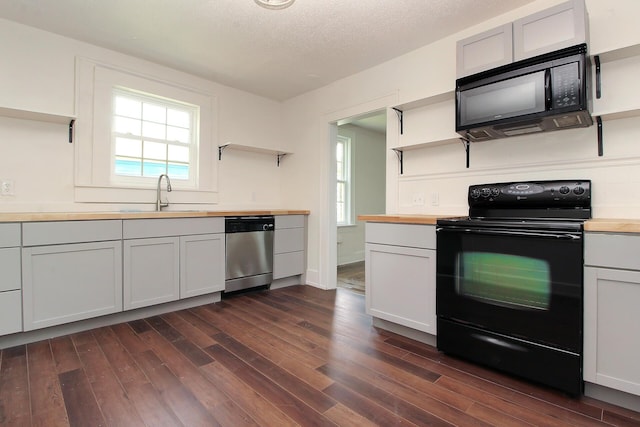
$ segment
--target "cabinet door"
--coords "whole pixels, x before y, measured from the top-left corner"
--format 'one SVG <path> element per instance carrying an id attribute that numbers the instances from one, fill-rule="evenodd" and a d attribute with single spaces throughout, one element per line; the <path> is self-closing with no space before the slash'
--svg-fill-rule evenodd
<path id="1" fill-rule="evenodd" d="M 14 291 L 0 292 L 0 335 L 10 334 L 23 331 L 22 320 L 22 294 L 21 290 L 12 290 Z"/>
<path id="2" fill-rule="evenodd" d="M 456 74 L 458 78 L 470 75 L 513 62 L 513 49 L 512 24 L 510 23 L 470 37 L 457 42 Z"/>
<path id="3" fill-rule="evenodd" d="M 373 316 L 428 333 L 435 334 L 436 330 L 435 280 L 436 276 L 435 267 L 436 250 L 413 248 L 367 243 L 365 251 L 366 297 L 367 313 Z"/>
<path id="4" fill-rule="evenodd" d="M 164 238 L 134 239 L 124 241 L 124 309 L 128 310 L 173 301 L 179 299 L 180 285 L 179 267 L 180 261 L 179 253 L 180 247 L 178 237 L 166 237 Z"/>
<path id="5" fill-rule="evenodd" d="M 274 254 L 278 254 L 304 250 L 304 228 L 290 228 L 288 229 L 276 229 L 274 235 Z"/>
<path id="6" fill-rule="evenodd" d="M 224 290 L 225 284 L 225 234 L 209 234 L 205 235 L 184 236 L 180 237 L 180 297 L 185 298 Z"/>
<path id="7" fill-rule="evenodd" d="M 274 254 L 273 277 L 274 280 L 297 275 L 303 274 L 305 269 L 304 251 L 298 251 L 292 252 L 278 254 Z"/>
<path id="8" fill-rule="evenodd" d="M 640 299 L 640 272 L 587 267 L 585 271 L 584 306 L 584 380 L 640 396 L 640 370 L 637 365 L 640 358 L 640 335 L 637 330 L 640 320 L 640 311 L 637 306 Z"/>
<path id="9" fill-rule="evenodd" d="M 21 267 L 20 250 L 19 246 L 14 248 L 0 248 L 0 270 L 1 274 L 0 285 L 0 292 L 4 291 L 17 290 L 21 289 Z"/>
<path id="10" fill-rule="evenodd" d="M 519 19 L 513 23 L 514 39 L 514 60 L 517 61 L 564 48 L 587 42 L 587 18 L 584 0 L 572 0 Z"/>
<path id="11" fill-rule="evenodd" d="M 22 250 L 23 301 L 24 327 L 25 331 L 56 325 L 122 311 L 122 245 L 120 240 L 103 242 L 29 247 Z"/>

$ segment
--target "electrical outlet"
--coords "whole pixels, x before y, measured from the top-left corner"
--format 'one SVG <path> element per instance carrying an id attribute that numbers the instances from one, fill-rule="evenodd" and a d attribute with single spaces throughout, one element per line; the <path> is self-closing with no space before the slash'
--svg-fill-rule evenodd
<path id="1" fill-rule="evenodd" d="M 439 206 L 439 193 L 435 192 L 433 193 L 431 193 L 431 205 L 434 206 Z"/>
<path id="2" fill-rule="evenodd" d="M 413 206 L 423 206 L 425 203 L 425 197 L 423 193 L 414 193 L 412 198 L 412 202 Z"/>
<path id="3" fill-rule="evenodd" d="M 0 183 L 0 195 L 5 196 L 9 196 L 14 195 L 14 184 L 13 180 L 2 180 Z"/>

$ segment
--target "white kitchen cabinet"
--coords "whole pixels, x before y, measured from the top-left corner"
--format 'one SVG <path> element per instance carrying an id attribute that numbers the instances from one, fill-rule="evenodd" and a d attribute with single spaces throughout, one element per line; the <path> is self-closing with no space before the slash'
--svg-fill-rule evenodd
<path id="1" fill-rule="evenodd" d="M 274 255 L 273 280 L 303 274 L 305 270 L 305 250 L 306 240 L 305 215 L 276 215 L 275 220 L 274 245 Z"/>
<path id="2" fill-rule="evenodd" d="M 178 237 L 164 237 L 160 238 L 136 239 L 124 240 L 123 245 L 124 258 L 123 283 L 124 310 L 128 310 L 178 300 L 180 295 L 180 257 L 179 252 L 180 246 Z"/>
<path id="3" fill-rule="evenodd" d="M 474 74 L 513 62 L 513 35 L 512 24 L 509 23 L 458 41 L 456 48 L 456 77 L 458 78 Z"/>
<path id="4" fill-rule="evenodd" d="M 0 335 L 4 335 L 22 331 L 22 298 L 21 283 L 20 232 L 20 224 L 16 223 L 8 223 L 4 224 L 0 224 L 0 272 L 2 272 L 2 278 L 0 281 Z"/>
<path id="5" fill-rule="evenodd" d="M 185 298 L 215 292 L 223 291 L 225 286 L 225 233 L 215 234 L 180 236 L 180 297 Z"/>
<path id="6" fill-rule="evenodd" d="M 133 309 L 224 290 L 225 255 L 224 242 L 224 217 L 216 218 L 181 218 L 124 220 L 123 225 L 124 249 L 124 309 Z"/>
<path id="7" fill-rule="evenodd" d="M 517 20 L 513 23 L 514 49 L 514 61 L 517 61 L 579 44 L 588 42 L 588 18 L 584 0 L 571 0 Z"/>
<path id="8" fill-rule="evenodd" d="M 640 335 L 637 330 L 640 320 L 640 312 L 637 305 L 640 300 L 640 259 L 637 255 L 640 250 L 640 236 L 627 234 L 586 233 L 585 242 L 584 315 L 584 380 L 592 383 L 640 396 L 640 368 L 638 364 L 640 357 Z"/>
<path id="9" fill-rule="evenodd" d="M 22 246 L 23 318 L 25 331 L 81 320 L 122 311 L 122 222 L 118 220 L 104 220 L 102 221 L 60 221 L 23 223 L 22 228 Z"/>
<path id="10" fill-rule="evenodd" d="M 369 221 L 366 225 L 365 264 L 366 290 L 365 294 L 367 311 L 371 316 L 431 334 L 436 334 L 436 316 L 435 287 L 436 275 L 435 226 L 425 225 L 374 223 Z"/>
<path id="11" fill-rule="evenodd" d="M 539 55 L 579 44 L 588 42 L 588 19 L 584 0 L 571 0 L 555 6 L 481 33 L 458 41 L 457 46 L 456 76 L 459 78 Z"/>

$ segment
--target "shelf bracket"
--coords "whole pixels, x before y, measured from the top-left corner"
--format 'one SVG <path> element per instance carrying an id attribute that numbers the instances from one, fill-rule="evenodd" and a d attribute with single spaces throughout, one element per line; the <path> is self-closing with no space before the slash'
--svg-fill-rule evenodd
<path id="1" fill-rule="evenodd" d="M 465 150 L 466 156 L 466 168 L 468 169 L 470 166 L 470 144 L 469 140 L 463 138 L 459 138 L 462 143 Z"/>
<path id="2" fill-rule="evenodd" d="M 276 154 L 277 162 L 277 167 L 281 166 L 280 165 L 281 160 L 288 154 L 286 153 L 278 153 Z"/>
<path id="3" fill-rule="evenodd" d="M 68 141 L 69 143 L 73 143 L 74 131 L 75 119 L 71 119 L 69 123 L 68 136 Z"/>
<path id="4" fill-rule="evenodd" d="M 398 117 L 400 126 L 400 133 L 402 136 L 403 132 L 403 111 L 397 108 L 393 107 L 392 108 L 396 113 Z"/>
<path id="5" fill-rule="evenodd" d="M 230 145 L 229 144 L 226 144 L 218 146 L 218 160 L 220 161 L 222 157 L 222 154 L 225 148 L 226 148 Z"/>
<path id="6" fill-rule="evenodd" d="M 598 150 L 598 156 L 601 157 L 603 156 L 603 129 L 602 120 L 601 116 L 596 116 L 597 128 Z"/>
<path id="7" fill-rule="evenodd" d="M 404 174 L 403 173 L 403 149 L 393 148 L 392 149 L 396 154 L 398 158 L 400 169 L 400 175 Z"/>
<path id="8" fill-rule="evenodd" d="M 600 56 L 595 54 L 594 59 L 595 64 L 596 80 L 596 98 L 599 99 L 601 98 L 601 67 Z"/>

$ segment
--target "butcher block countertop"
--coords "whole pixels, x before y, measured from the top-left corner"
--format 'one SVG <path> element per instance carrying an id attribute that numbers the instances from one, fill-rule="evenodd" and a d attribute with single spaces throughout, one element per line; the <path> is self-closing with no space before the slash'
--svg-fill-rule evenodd
<path id="1" fill-rule="evenodd" d="M 415 224 L 435 225 L 437 220 L 443 218 L 449 218 L 453 215 L 426 215 L 404 214 L 382 214 L 378 215 L 360 215 L 356 218 L 361 221 L 374 222 L 394 223 Z"/>
<path id="2" fill-rule="evenodd" d="M 588 232 L 601 232 L 624 233 L 640 233 L 640 219 L 610 219 L 598 218 L 589 220 L 585 224 L 584 229 Z"/>
<path id="3" fill-rule="evenodd" d="M 131 211 L 109 212 L 15 212 L 0 213 L 0 223 L 5 222 L 25 222 L 48 221 L 98 220 L 119 219 L 141 219 L 164 218 L 182 218 L 238 216 L 273 215 L 307 215 L 311 212 L 307 210 L 257 210 L 235 211 L 195 211 Z"/>
<path id="4" fill-rule="evenodd" d="M 599 218 L 586 221 L 584 227 L 585 231 L 592 232 L 632 233 L 640 233 L 640 219 L 610 219 Z M 381 214 L 379 215 L 359 215 L 357 220 L 372 222 L 396 223 L 413 224 L 418 224 L 435 225 L 438 219 L 457 217 L 452 215 L 423 215 L 401 214 Z"/>

